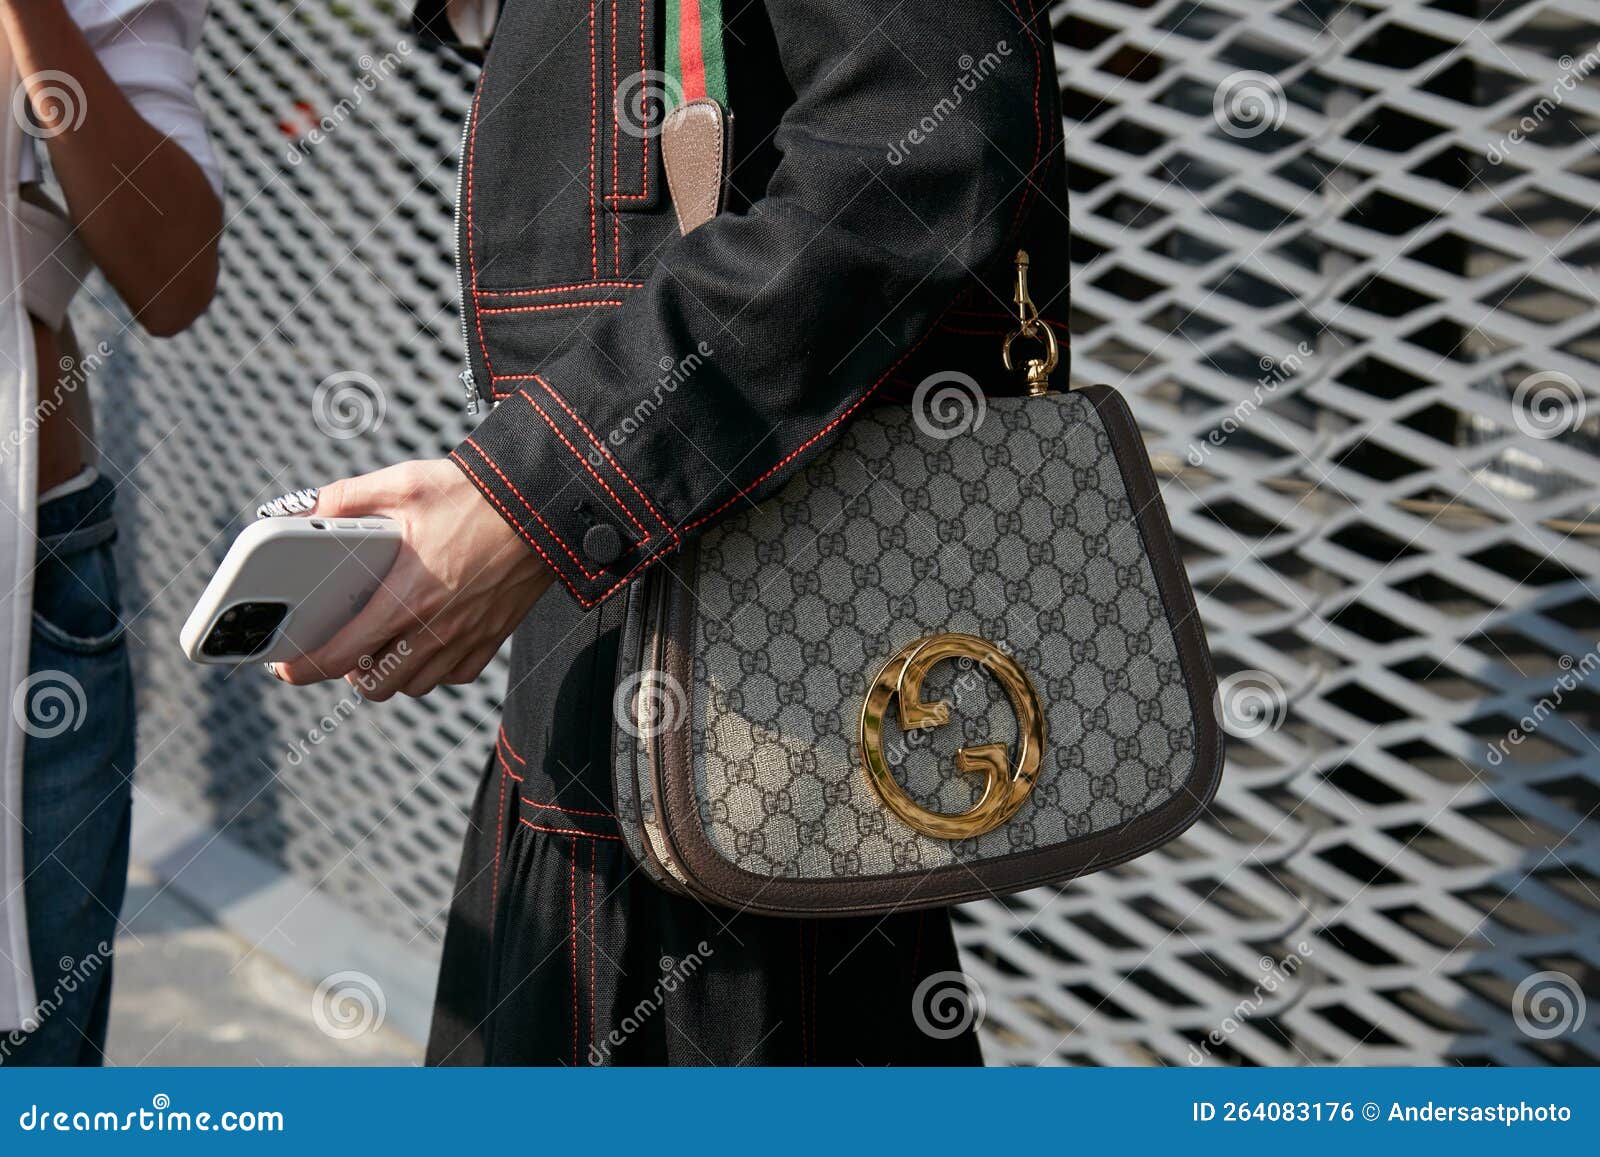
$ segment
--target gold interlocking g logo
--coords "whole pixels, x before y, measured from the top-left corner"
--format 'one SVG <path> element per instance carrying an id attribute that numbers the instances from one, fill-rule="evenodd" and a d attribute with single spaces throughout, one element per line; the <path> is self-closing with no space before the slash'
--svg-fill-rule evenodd
<path id="1" fill-rule="evenodd" d="M 987 640 L 968 634 L 946 633 L 928 636 L 908 644 L 883 666 L 869 688 L 862 707 L 859 736 L 862 766 L 875 793 L 889 810 L 910 828 L 926 835 L 951 840 L 975 837 L 1001 826 L 1016 813 L 1034 786 L 1046 739 L 1045 720 L 1039 697 L 1027 675 L 1015 661 Z M 946 659 L 970 659 L 998 680 L 1008 693 L 1018 724 L 1018 749 L 1015 767 L 1009 767 L 1006 744 L 992 743 L 958 749 L 955 763 L 961 771 L 986 775 L 984 796 L 973 808 L 955 815 L 931 812 L 917 804 L 894 777 L 882 751 L 882 730 L 889 703 L 898 700 L 898 721 L 903 730 L 929 729 L 950 723 L 950 705 L 944 701 L 924 702 L 921 697 L 922 682 L 935 664 Z"/>

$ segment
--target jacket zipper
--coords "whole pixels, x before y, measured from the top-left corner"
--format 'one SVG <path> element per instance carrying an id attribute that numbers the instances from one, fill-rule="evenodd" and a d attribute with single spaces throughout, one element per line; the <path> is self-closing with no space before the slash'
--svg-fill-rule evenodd
<path id="1" fill-rule="evenodd" d="M 454 211 L 455 270 L 458 287 L 458 306 L 462 348 L 466 365 L 459 375 L 464 390 L 467 415 L 472 416 L 479 412 L 479 396 L 471 361 L 467 313 L 467 281 L 462 264 L 461 226 L 467 157 L 467 148 L 476 96 L 469 106 L 462 130 L 458 158 L 457 196 Z"/>

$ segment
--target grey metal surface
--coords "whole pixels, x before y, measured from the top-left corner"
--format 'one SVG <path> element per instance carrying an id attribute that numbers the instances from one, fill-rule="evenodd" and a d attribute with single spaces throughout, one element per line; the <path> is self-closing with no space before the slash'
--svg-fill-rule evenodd
<path id="1" fill-rule="evenodd" d="M 997 1063 L 1552 1063 L 1600 1060 L 1595 994 L 1600 757 L 1593 732 L 1600 618 L 1593 593 L 1598 416 L 1586 413 L 1600 360 L 1596 265 L 1600 263 L 1600 21 L 1589 1 L 1074 0 L 1054 7 L 1074 181 L 1076 373 L 1126 391 L 1154 452 L 1224 681 L 1235 741 L 1214 813 L 1169 849 L 1065 887 L 959 911 L 966 966 L 985 994 L 987 1055 Z M 340 6 L 213 2 L 202 71 L 230 183 L 222 294 L 195 332 L 165 345 L 120 335 L 113 314 L 81 320 L 114 344 L 97 389 L 121 496 L 143 691 L 143 782 L 432 955 L 503 667 L 467 690 L 352 712 L 336 690 L 308 693 L 189 668 L 175 650 L 177 628 L 240 519 L 276 491 L 448 447 L 462 431 L 450 232 L 457 130 L 470 70 L 417 47 L 401 52 L 390 5 L 363 0 Z"/>

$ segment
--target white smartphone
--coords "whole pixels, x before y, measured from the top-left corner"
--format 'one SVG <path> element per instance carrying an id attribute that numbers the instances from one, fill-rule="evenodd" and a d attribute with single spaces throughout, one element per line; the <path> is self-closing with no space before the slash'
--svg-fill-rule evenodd
<path id="1" fill-rule="evenodd" d="M 388 518 L 281 517 L 258 520 L 241 531 L 181 631 L 180 642 L 185 655 L 194 662 L 218 664 L 286 660 L 310 653 L 327 641 L 367 603 L 394 562 L 402 542 L 398 523 Z"/>

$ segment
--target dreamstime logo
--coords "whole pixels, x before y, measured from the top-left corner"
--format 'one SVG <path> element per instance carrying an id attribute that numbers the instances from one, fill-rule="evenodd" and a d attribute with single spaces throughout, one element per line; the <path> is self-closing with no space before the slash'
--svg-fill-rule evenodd
<path id="1" fill-rule="evenodd" d="M 1571 655 L 1563 654 L 1556 660 L 1561 673 L 1554 682 L 1549 692 L 1532 705 L 1507 732 L 1504 738 L 1490 744 L 1486 756 L 1489 765 L 1497 767 L 1504 761 L 1511 750 L 1518 747 L 1536 733 L 1548 718 L 1558 713 L 1570 695 L 1583 686 L 1600 667 L 1600 647 L 1586 652 L 1575 661 Z"/>
<path id="2" fill-rule="evenodd" d="M 981 388 L 973 377 L 958 371 L 939 371 L 925 378 L 915 389 L 912 401 L 913 418 L 919 430 L 928 437 L 940 440 L 949 440 L 980 428 L 986 414 L 986 401 Z"/>
<path id="3" fill-rule="evenodd" d="M 611 430 L 602 442 L 619 449 L 648 421 L 668 396 L 673 394 L 713 356 L 714 350 L 708 342 L 701 340 L 691 351 L 676 360 L 669 355 L 662 355 L 657 364 L 661 372 L 651 394 L 641 399 L 616 427 Z M 588 451 L 588 460 L 597 467 L 606 464 L 608 452 L 603 444 L 594 446 Z"/>
<path id="4" fill-rule="evenodd" d="M 1265 354 L 1257 361 L 1261 374 L 1252 393 L 1235 405 L 1234 410 L 1206 435 L 1203 443 L 1191 443 L 1186 456 L 1188 461 L 1195 468 L 1201 467 L 1215 449 L 1223 446 L 1240 427 L 1245 424 L 1284 383 L 1300 373 L 1306 361 L 1316 353 L 1308 342 L 1302 340 L 1287 357 L 1280 359 Z"/>
<path id="5" fill-rule="evenodd" d="M 969 53 L 961 54 L 956 63 L 960 71 L 947 96 L 943 96 L 904 136 L 892 143 L 886 158 L 890 165 L 897 166 L 905 161 L 913 149 L 928 140 L 963 103 L 966 95 L 975 93 L 979 85 L 1001 66 L 1002 58 L 1012 55 L 1012 48 L 1005 39 L 998 41 L 993 49 L 976 59 Z"/>
<path id="6" fill-rule="evenodd" d="M 1219 127 L 1228 135 L 1237 139 L 1250 139 L 1283 126 L 1287 113 L 1287 100 L 1282 86 L 1274 77 L 1258 71 L 1244 70 L 1232 74 L 1223 80 L 1214 93 L 1213 117 Z"/>
<path id="7" fill-rule="evenodd" d="M 319 116 L 313 106 L 303 100 L 295 103 L 295 118 L 281 122 L 279 127 L 285 134 L 296 138 L 289 148 L 286 158 L 292 166 L 297 165 L 317 146 L 355 114 L 370 93 L 396 72 L 411 51 L 410 43 L 401 39 L 394 49 L 378 59 L 369 53 L 361 55 L 357 61 L 360 74 L 348 94 L 339 100 L 327 114 Z"/>
<path id="8" fill-rule="evenodd" d="M 1218 717 L 1222 727 L 1229 734 L 1238 738 L 1252 738 L 1278 729 L 1286 719 L 1288 707 L 1287 691 L 1275 677 L 1265 671 L 1249 670 L 1231 675 L 1219 684 L 1216 703 Z"/>
<path id="9" fill-rule="evenodd" d="M 21 1017 L 18 1027 L 0 1039 L 0 1065 L 9 1059 L 14 1051 L 25 1044 L 28 1035 L 35 1032 L 82 989 L 108 982 L 102 974 L 111 962 L 113 949 L 110 943 L 102 941 L 81 959 L 65 956 L 60 957 L 57 963 L 59 974 L 51 992 L 44 995 L 41 987 L 34 1008 Z M 35 976 L 36 985 L 42 986 L 44 977 Z"/>
<path id="10" fill-rule="evenodd" d="M 704 939 L 696 945 L 696 949 L 680 959 L 665 954 L 658 962 L 660 976 L 651 993 L 640 999 L 600 1041 L 591 1043 L 588 1059 L 591 1066 L 604 1065 L 609 1061 L 614 1050 L 622 1045 L 666 1004 L 667 996 L 675 992 L 695 975 L 714 951 Z"/>
<path id="11" fill-rule="evenodd" d="M 635 738 L 649 740 L 681 727 L 687 719 L 688 699 L 686 691 L 677 679 L 664 671 L 648 670 L 636 673 L 623 681 L 616 689 L 613 702 L 614 716 L 618 726 L 627 734 Z"/>
<path id="12" fill-rule="evenodd" d="M 36 435 L 41 425 L 63 406 L 67 398 L 76 393 L 116 350 L 103 339 L 90 351 L 77 358 L 64 354 L 58 361 L 56 378 L 48 396 L 40 398 L 32 412 L 10 430 L 0 444 L 0 461 L 4 461 Z"/>
<path id="13" fill-rule="evenodd" d="M 1584 994 L 1575 978 L 1565 972 L 1550 970 L 1535 973 L 1525 978 L 1516 988 L 1512 999 L 1514 1020 L 1521 1031 L 1532 1039 L 1547 1040 L 1576 1031 L 1585 1021 L 1587 1008 Z"/>
<path id="14" fill-rule="evenodd" d="M 1513 422 L 1523 434 L 1536 439 L 1549 439 L 1577 428 L 1586 418 L 1587 399 L 1577 381 L 1568 375 L 1553 371 L 1533 373 L 1521 381 L 1512 393 Z"/>
<path id="15" fill-rule="evenodd" d="M 1527 139 L 1564 105 L 1568 94 L 1577 92 L 1600 67 L 1600 42 L 1579 58 L 1564 54 L 1557 63 L 1561 71 L 1551 87 L 1549 95 L 1543 96 L 1528 109 L 1508 132 L 1497 141 L 1490 144 L 1484 156 L 1493 165 L 1501 165 L 1513 149 Z"/>
<path id="16" fill-rule="evenodd" d="M 47 140 L 81 127 L 87 115 L 86 98 L 81 84 L 70 74 L 56 70 L 44 70 L 28 76 L 12 93 L 12 113 L 17 124 L 30 136 Z"/>
<path id="17" fill-rule="evenodd" d="M 920 1031 L 935 1039 L 950 1039 L 982 1026 L 986 1016 L 986 999 L 981 989 L 972 978 L 959 971 L 942 971 L 926 977 L 912 994 L 913 1018 Z"/>
<path id="18" fill-rule="evenodd" d="M 358 659 L 358 671 L 345 677 L 352 694 L 345 695 L 310 728 L 305 731 L 303 738 L 297 736 L 288 746 L 287 761 L 291 766 L 299 767 L 314 748 L 318 747 L 358 711 L 362 703 L 391 675 L 398 669 L 405 658 L 410 656 L 412 649 L 408 641 L 400 640 L 392 649 L 385 651 L 378 660 L 369 654 Z"/>
<path id="19" fill-rule="evenodd" d="M 328 376 L 317 386 L 312 399 L 313 418 L 318 428 L 326 435 L 337 440 L 348 440 L 376 430 L 380 427 L 386 412 L 386 398 L 379 384 L 369 375 L 355 371 L 345 371 Z"/>
<path id="20" fill-rule="evenodd" d="M 12 699 L 12 712 L 17 723 L 28 736 L 43 739 L 54 738 L 69 730 L 76 732 L 82 727 L 86 714 L 86 695 L 80 682 L 68 672 L 57 670 L 44 670 L 32 674 L 17 687 Z"/>
<path id="21" fill-rule="evenodd" d="M 1301 971 L 1312 952 L 1312 946 L 1302 939 L 1293 950 L 1280 958 L 1269 954 L 1259 957 L 1258 965 L 1261 975 L 1248 994 L 1243 995 L 1217 1026 L 1209 1031 L 1200 1041 L 1191 1045 L 1187 1060 L 1190 1065 L 1199 1065 L 1211 1058 L 1213 1047 L 1220 1047 L 1245 1024 L 1257 1016 L 1269 998 L 1288 986 L 1292 978 Z"/>
<path id="22" fill-rule="evenodd" d="M 624 78 L 618 85 L 615 98 L 616 123 L 625 134 L 642 139 L 654 137 L 661 133 L 667 111 L 684 104 L 684 93 L 680 82 L 669 74 L 655 70 L 643 70 Z"/>
<path id="23" fill-rule="evenodd" d="M 313 1020 L 319 1030 L 331 1038 L 345 1040 L 378 1031 L 385 1019 L 387 1008 L 386 997 L 380 984 L 368 974 L 354 970 L 332 973 L 321 982 L 313 995 L 311 1011 Z"/>

